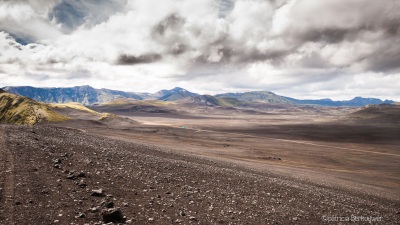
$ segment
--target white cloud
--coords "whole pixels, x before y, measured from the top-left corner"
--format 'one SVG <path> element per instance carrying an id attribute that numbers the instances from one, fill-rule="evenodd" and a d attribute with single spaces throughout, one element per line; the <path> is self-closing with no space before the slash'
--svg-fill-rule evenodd
<path id="1" fill-rule="evenodd" d="M 0 1 L 0 47 L 0 77 L 3 85 L 65 86 L 89 84 L 94 86 L 136 91 L 149 91 L 181 85 L 196 91 L 213 93 L 222 91 L 264 89 L 299 97 L 348 97 L 356 95 L 373 96 L 398 99 L 399 94 L 395 86 L 400 78 L 400 31 L 399 1 L 386 0 L 374 2 L 363 0 L 350 1 L 340 0 L 314 1 L 308 0 L 275 1 L 253 0 L 199 0 L 187 1 L 165 0 L 138 0 L 116 1 L 112 0 L 90 1 L 48 0 L 24 1 Z M 24 45 L 17 42 L 8 34 L 26 41 L 35 43 Z M 73 8 L 69 11 L 63 12 L 68 4 Z"/>
<path id="2" fill-rule="evenodd" d="M 47 15 L 51 9 L 58 1 L 55 0 L 51 1 L 32 1 L 34 0 L 26 1 L 0 1 L 0 30 L 5 30 L 10 33 L 24 37 L 40 40 L 54 39 L 60 36 L 61 33 L 53 23 L 47 19 Z"/>

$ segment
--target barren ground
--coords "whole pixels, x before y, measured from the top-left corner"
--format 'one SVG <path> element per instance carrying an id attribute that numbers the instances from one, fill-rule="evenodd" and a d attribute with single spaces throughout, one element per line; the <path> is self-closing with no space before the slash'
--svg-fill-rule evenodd
<path id="1" fill-rule="evenodd" d="M 0 166 L 1 170 L 0 199 L 0 224 L 102 224 L 102 213 L 108 208 L 120 208 L 124 216 L 125 223 L 140 224 L 330 224 L 325 218 L 361 216 L 381 219 L 377 224 L 398 224 L 400 220 L 400 142 L 398 126 L 385 124 L 356 124 L 334 121 L 332 116 L 295 115 L 235 115 L 183 116 L 160 114 L 132 114 L 126 115 L 142 124 L 103 124 L 80 120 L 58 124 L 31 126 L 0 125 Z M 104 197 L 92 196 L 93 190 L 104 190 Z"/>

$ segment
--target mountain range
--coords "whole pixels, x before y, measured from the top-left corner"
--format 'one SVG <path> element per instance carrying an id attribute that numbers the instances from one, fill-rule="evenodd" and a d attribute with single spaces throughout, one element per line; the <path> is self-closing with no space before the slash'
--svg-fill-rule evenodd
<path id="1" fill-rule="evenodd" d="M 218 94 L 213 96 L 209 95 L 202 95 L 194 93 L 179 87 L 174 88 L 170 90 L 162 90 L 155 93 L 137 93 L 106 89 L 96 89 L 90 86 L 80 86 L 64 88 L 41 88 L 26 86 L 9 86 L 2 88 L 7 92 L 31 98 L 39 102 L 54 103 L 60 103 L 77 102 L 86 105 L 92 105 L 99 104 L 120 98 L 125 98 L 139 100 L 155 100 L 168 101 L 195 102 L 203 103 L 207 105 L 227 106 L 238 105 L 245 105 L 249 103 L 279 104 L 310 105 L 335 106 L 351 106 L 356 107 L 374 104 L 390 104 L 395 102 L 388 100 L 382 101 L 381 99 L 356 97 L 350 100 L 340 101 L 334 101 L 330 99 L 308 100 L 302 100 L 278 95 L 272 92 L 266 91 L 255 91 L 240 93 L 228 93 Z"/>
<path id="2" fill-rule="evenodd" d="M 86 105 L 91 105 L 109 101 L 118 98 L 131 98 L 141 100 L 143 98 L 136 94 L 130 92 L 126 92 L 114 90 L 104 89 L 96 89 L 90 86 L 80 86 L 64 88 L 39 88 L 27 86 L 9 87 L 2 88 L 9 93 L 25 96 L 40 102 L 53 103 L 60 103 L 77 102 Z"/>

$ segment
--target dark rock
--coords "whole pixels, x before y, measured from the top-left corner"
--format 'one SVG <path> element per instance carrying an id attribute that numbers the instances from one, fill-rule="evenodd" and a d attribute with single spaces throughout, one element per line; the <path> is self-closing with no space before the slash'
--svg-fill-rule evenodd
<path id="1" fill-rule="evenodd" d="M 86 177 L 86 174 L 83 172 L 79 172 L 77 176 L 78 177 Z"/>
<path id="2" fill-rule="evenodd" d="M 69 172 L 68 176 L 67 174 L 67 179 L 72 179 L 73 180 L 77 178 L 75 174 L 73 173 L 75 172 Z"/>
<path id="3" fill-rule="evenodd" d="M 107 223 L 112 222 L 117 223 L 124 222 L 124 218 L 122 212 L 119 208 L 109 208 L 111 209 L 106 209 L 102 210 L 102 216 L 103 222 Z"/>
<path id="4" fill-rule="evenodd" d="M 61 159 L 56 159 L 54 160 L 53 161 L 54 165 L 53 166 L 54 168 L 61 169 L 61 161 L 62 163 Z"/>
<path id="5" fill-rule="evenodd" d="M 115 206 L 114 202 L 110 201 L 112 202 L 104 202 L 102 205 L 103 207 L 108 208 L 114 208 L 114 204 Z"/>
<path id="6" fill-rule="evenodd" d="M 197 221 L 197 218 L 193 216 L 192 217 L 191 215 L 190 220 L 195 221 Z"/>
<path id="7" fill-rule="evenodd" d="M 105 197 L 105 194 L 104 194 L 102 189 L 97 189 L 99 190 L 92 190 L 91 196 L 100 197 Z"/>
<path id="8" fill-rule="evenodd" d="M 77 187 L 84 188 L 88 185 L 83 181 L 85 180 L 80 180 L 80 181 L 77 185 L 79 186 Z"/>
<path id="9" fill-rule="evenodd" d="M 68 175 L 67 176 L 66 178 L 68 179 L 72 179 L 70 180 L 76 179 L 76 176 L 72 174 Z"/>
<path id="10" fill-rule="evenodd" d="M 98 212 L 100 207 L 93 207 L 89 210 L 93 213 Z"/>
<path id="11" fill-rule="evenodd" d="M 54 166 L 53 167 L 57 169 L 61 169 L 61 165 L 59 164 L 54 164 Z"/>

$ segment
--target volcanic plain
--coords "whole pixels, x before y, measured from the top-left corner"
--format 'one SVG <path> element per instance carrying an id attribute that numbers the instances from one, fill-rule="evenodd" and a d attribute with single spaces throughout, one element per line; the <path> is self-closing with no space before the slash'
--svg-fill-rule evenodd
<path id="1" fill-rule="evenodd" d="M 146 105 L 132 102 L 128 104 L 108 104 L 93 106 L 86 111 L 62 107 L 55 107 L 56 112 L 72 118 L 62 122 L 42 123 L 34 126 L 0 125 L 0 132 L 0 224 L 225 224 L 336 224 L 352 222 L 358 224 L 400 224 L 400 127 L 398 121 L 380 120 L 376 122 L 360 119 L 359 108 L 294 106 L 271 106 L 266 109 L 242 110 L 226 108 L 179 106 L 154 102 Z"/>

